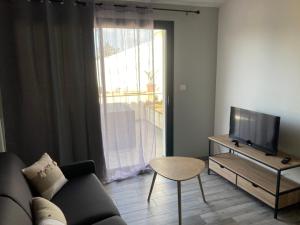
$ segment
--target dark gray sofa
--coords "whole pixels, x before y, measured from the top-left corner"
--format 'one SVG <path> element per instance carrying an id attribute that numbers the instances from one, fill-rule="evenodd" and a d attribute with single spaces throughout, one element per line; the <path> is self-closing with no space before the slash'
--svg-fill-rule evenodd
<path id="1" fill-rule="evenodd" d="M 69 225 L 127 225 L 122 219 L 117 209 L 111 199 L 106 193 L 102 185 L 94 173 L 95 171 L 94 163 L 91 161 L 85 161 L 66 166 L 60 167 L 68 180 L 67 184 L 55 195 L 51 201 L 55 203 L 64 213 Z M 31 210 L 31 202 L 34 191 L 31 190 L 21 171 L 26 165 L 15 155 L 11 153 L 0 153 L 0 225 L 30 225 L 35 224 Z"/>

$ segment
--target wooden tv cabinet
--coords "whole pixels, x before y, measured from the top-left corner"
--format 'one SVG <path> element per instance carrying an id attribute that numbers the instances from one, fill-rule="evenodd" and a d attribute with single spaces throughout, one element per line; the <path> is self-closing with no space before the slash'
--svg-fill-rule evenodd
<path id="1" fill-rule="evenodd" d="M 300 184 L 293 181 L 281 175 L 282 171 L 298 167 L 300 167 L 300 160 L 292 157 L 292 160 L 287 164 L 282 164 L 281 160 L 287 155 L 279 151 L 276 156 L 271 156 L 267 155 L 263 152 L 246 145 L 242 144 L 238 147 L 234 145 L 228 135 L 221 135 L 209 137 L 209 161 L 208 174 L 212 171 L 218 174 L 237 186 L 260 200 L 274 209 L 274 218 L 277 218 L 278 210 L 300 202 Z M 213 143 L 218 144 L 230 150 L 226 153 L 214 154 L 212 146 Z M 263 164 L 263 166 L 259 164 L 254 162 L 257 162 Z"/>

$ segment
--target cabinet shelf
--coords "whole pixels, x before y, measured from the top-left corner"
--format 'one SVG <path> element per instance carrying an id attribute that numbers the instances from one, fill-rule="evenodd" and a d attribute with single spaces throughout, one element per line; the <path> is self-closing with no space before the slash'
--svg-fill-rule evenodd
<path id="1" fill-rule="evenodd" d="M 268 192 L 274 195 L 276 194 L 276 184 L 277 174 L 269 170 L 250 161 L 229 153 L 223 153 L 225 154 L 220 154 L 210 157 L 210 159 L 226 168 L 232 172 L 236 174 L 257 185 Z M 280 186 L 280 194 L 286 192 L 299 188 L 300 188 L 300 184 L 297 183 L 287 178 L 283 177 L 282 176 Z"/>
<path id="2" fill-rule="evenodd" d="M 288 155 L 280 151 L 276 156 L 270 156 L 252 147 L 242 144 L 238 147 L 234 145 L 228 135 L 222 135 L 218 136 L 209 137 L 209 165 L 208 172 L 213 171 L 237 186 L 273 208 L 274 208 L 274 218 L 277 218 L 278 210 L 300 202 L 300 184 L 281 175 L 282 171 L 298 167 L 300 167 L 300 160 L 294 157 L 286 164 L 281 163 L 282 159 Z M 211 143 L 218 144 L 229 149 L 229 153 L 223 153 L 214 155 Z"/>
<path id="3" fill-rule="evenodd" d="M 234 143 L 233 144 L 228 134 L 227 135 L 213 136 L 208 138 L 209 140 L 231 149 L 257 161 L 263 164 L 276 170 L 285 170 L 300 166 L 300 159 L 293 157 L 290 162 L 286 164 L 282 164 L 281 161 L 284 157 L 289 156 L 281 151 L 280 150 L 276 156 L 273 156 L 267 155 L 263 152 L 255 149 L 251 147 L 244 144 L 238 144 L 241 146 L 237 147 Z"/>

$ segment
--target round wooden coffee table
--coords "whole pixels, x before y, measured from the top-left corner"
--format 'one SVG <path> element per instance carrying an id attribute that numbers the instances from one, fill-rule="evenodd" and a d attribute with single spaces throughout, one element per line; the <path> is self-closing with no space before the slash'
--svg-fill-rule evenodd
<path id="1" fill-rule="evenodd" d="M 178 200 L 178 204 L 179 224 L 181 225 L 182 221 L 181 206 L 181 181 L 189 180 L 197 176 L 199 183 L 202 195 L 204 202 L 206 202 L 202 185 L 200 174 L 205 168 L 205 163 L 201 160 L 193 158 L 185 157 L 160 157 L 162 158 L 157 158 L 150 161 L 150 167 L 154 170 L 154 174 L 150 190 L 148 197 L 148 203 L 150 199 L 154 185 L 157 174 L 158 174 L 168 179 L 173 180 L 177 182 Z"/>

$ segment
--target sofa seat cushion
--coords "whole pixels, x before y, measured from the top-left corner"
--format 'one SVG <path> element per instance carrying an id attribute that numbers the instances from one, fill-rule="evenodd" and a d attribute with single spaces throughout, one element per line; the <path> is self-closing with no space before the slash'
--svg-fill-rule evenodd
<path id="1" fill-rule="evenodd" d="M 88 175 L 82 176 L 69 180 L 57 194 L 53 198 L 51 201 L 59 207 L 63 212 L 66 218 L 68 225 L 81 225 L 92 224 L 105 219 L 120 214 L 111 199 L 105 191 L 103 186 L 98 179 L 93 173 Z"/>
<path id="2" fill-rule="evenodd" d="M 97 223 L 92 224 L 94 225 L 126 225 L 126 224 L 123 219 L 119 216 L 114 216 L 112 217 L 111 217 Z"/>

